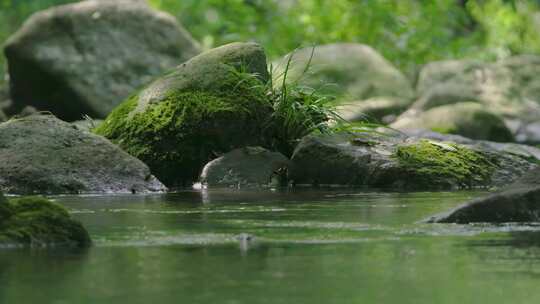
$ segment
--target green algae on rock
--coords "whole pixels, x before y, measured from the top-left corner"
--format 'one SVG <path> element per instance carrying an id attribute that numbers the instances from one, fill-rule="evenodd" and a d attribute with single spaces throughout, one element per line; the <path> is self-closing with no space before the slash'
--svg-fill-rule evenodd
<path id="1" fill-rule="evenodd" d="M 477 185 L 489 185 L 491 176 L 496 168 L 496 164 L 492 162 L 497 159 L 491 160 L 486 156 L 479 152 L 469 149 L 464 146 L 453 143 L 438 142 L 427 140 L 422 140 L 412 144 L 399 145 L 394 155 L 400 166 L 406 173 L 410 182 L 414 182 L 420 188 L 427 188 L 431 186 L 440 186 L 444 188 L 449 186 L 456 185 L 460 188 L 467 188 Z"/>
<path id="2" fill-rule="evenodd" d="M 527 171 L 538 166 L 530 159 L 530 155 L 508 153 L 497 146 L 473 142 L 466 145 L 405 136 L 400 134 L 383 135 L 376 132 L 363 134 L 343 133 L 327 135 L 312 135 L 304 137 L 293 154 L 288 178 L 296 185 L 319 185 L 366 186 L 395 189 L 456 189 L 504 185 L 515 180 Z"/>
<path id="3" fill-rule="evenodd" d="M 266 96 L 264 88 L 269 79 L 264 51 L 259 45 L 252 43 L 233 43 L 206 52 L 186 62 L 133 95 L 116 108 L 102 124 L 94 132 L 104 136 L 116 143 L 126 151 L 149 165 L 153 173 L 168 186 L 182 186 L 196 181 L 204 164 L 222 154 L 243 146 L 264 144 L 263 128 L 272 115 L 272 108 Z"/>
<path id="4" fill-rule="evenodd" d="M 90 245 L 91 241 L 88 233 L 81 223 L 72 219 L 65 208 L 42 197 L 23 197 L 8 201 L 4 199 L 0 201 L 0 247 L 16 247 L 27 246 L 34 247 L 57 246 L 66 246 L 85 247 Z"/>

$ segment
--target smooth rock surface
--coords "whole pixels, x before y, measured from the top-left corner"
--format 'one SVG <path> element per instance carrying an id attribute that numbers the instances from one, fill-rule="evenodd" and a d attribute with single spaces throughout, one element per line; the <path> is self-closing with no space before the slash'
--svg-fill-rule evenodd
<path id="1" fill-rule="evenodd" d="M 142 1 L 121 0 L 115 1 L 103 1 L 90 0 L 55 7 L 33 14 L 15 34 L 7 40 L 4 51 L 7 59 L 13 105 L 11 114 L 15 114 L 28 105 L 34 106 L 39 110 L 50 111 L 60 118 L 69 121 L 80 120 L 85 113 L 94 118 L 103 118 L 117 105 L 137 88 L 151 81 L 157 76 L 196 55 L 200 52 L 200 47 L 172 16 L 152 9 Z"/>
<path id="2" fill-rule="evenodd" d="M 288 159 L 280 153 L 270 151 L 260 147 L 244 147 L 232 151 L 208 163 L 203 169 L 200 179 L 202 185 L 209 188 L 216 187 L 255 188 L 261 188 L 276 187 L 281 185 L 285 182 L 286 174 L 289 163 Z"/>
<path id="3" fill-rule="evenodd" d="M 23 194 L 102 193 L 128 193 L 135 192 L 140 193 L 162 191 L 167 190 L 150 172 L 147 166 L 137 159 L 129 155 L 104 138 L 78 129 L 74 126 L 58 119 L 51 115 L 33 115 L 23 118 L 13 119 L 0 125 L 0 188 L 9 193 Z"/>
<path id="4" fill-rule="evenodd" d="M 426 221 L 428 222 L 451 223 L 463 223 L 486 222 L 494 223 L 511 222 L 538 222 L 540 219 L 540 167 L 530 171 L 517 181 L 503 190 L 499 192 L 483 198 L 476 199 L 444 214 L 434 216 Z"/>

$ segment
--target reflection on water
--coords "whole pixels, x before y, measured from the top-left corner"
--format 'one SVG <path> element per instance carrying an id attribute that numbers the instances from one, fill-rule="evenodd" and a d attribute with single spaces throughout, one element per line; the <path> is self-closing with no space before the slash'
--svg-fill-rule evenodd
<path id="1" fill-rule="evenodd" d="M 339 189 L 331 190 L 280 192 L 191 191 L 174 194 L 143 196 L 117 196 L 55 197 L 57 201 L 68 207 L 74 216 L 84 222 L 94 239 L 94 246 L 86 251 L 62 250 L 9 250 L 0 252 L 0 303 L 204 303 L 536 303 L 540 298 L 540 291 L 536 288 L 540 265 L 540 228 L 536 225 L 485 225 L 417 224 L 419 220 L 452 207 L 481 193 L 467 192 L 447 193 L 382 193 Z"/>

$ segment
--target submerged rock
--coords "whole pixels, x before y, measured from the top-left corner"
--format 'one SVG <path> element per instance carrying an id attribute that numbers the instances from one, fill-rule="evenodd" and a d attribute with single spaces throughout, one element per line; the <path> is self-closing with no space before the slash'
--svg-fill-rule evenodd
<path id="1" fill-rule="evenodd" d="M 34 115 L 23 118 L 13 119 L 0 125 L 0 187 L 10 193 L 28 194 L 33 193 L 94 193 L 145 192 L 164 191 L 165 187 L 151 174 L 147 166 L 140 161 L 124 152 L 104 138 L 78 129 L 74 126 L 58 119 L 51 115 Z"/>
<path id="2" fill-rule="evenodd" d="M 463 145 L 451 142 L 443 142 L 421 138 L 384 135 L 366 132 L 357 134 L 345 133 L 334 135 L 306 136 L 300 143 L 293 154 L 289 178 L 297 185 L 330 185 L 369 186 L 398 189 L 447 189 L 481 187 L 496 185 L 503 185 L 514 180 L 530 169 L 536 166 L 533 160 L 520 154 L 503 153 L 483 146 Z"/>
<path id="3" fill-rule="evenodd" d="M 540 219 L 540 167 L 530 171 L 517 181 L 503 190 L 495 194 L 474 200 L 459 207 L 447 213 L 435 216 L 427 220 L 429 222 L 454 223 L 491 222 L 493 223 L 510 222 L 538 222 Z"/>
<path id="4" fill-rule="evenodd" d="M 257 188 L 274 187 L 282 185 L 286 180 L 286 174 L 289 161 L 285 156 L 280 153 L 270 151 L 260 147 L 247 147 L 236 149 L 208 163 L 203 169 L 200 179 L 201 183 L 207 187 L 225 187 L 248 188 L 253 187 Z"/>
<path id="5" fill-rule="evenodd" d="M 402 104 L 409 105 L 415 95 L 412 87 L 407 78 L 387 60 L 369 46 L 351 43 L 336 43 L 298 50 L 284 57 L 273 64 L 274 83 L 280 85 L 283 80 L 288 60 L 292 57 L 286 79 L 287 83 L 295 83 L 315 89 L 322 94 L 328 94 L 337 98 L 339 102 L 352 104 L 361 103 L 367 99 L 380 96 L 397 98 L 401 99 L 400 106 L 396 108 L 394 104 L 390 105 L 389 111 L 395 114 L 403 108 Z"/>
<path id="6" fill-rule="evenodd" d="M 493 113 L 502 117 L 515 138 L 520 142 L 536 143 L 540 134 L 536 134 L 534 125 L 538 123 L 538 117 L 540 117 L 540 81 L 537 76 L 540 71 L 540 56 L 522 55 L 512 57 L 493 63 L 485 63 L 467 60 L 455 60 L 435 62 L 426 65 L 420 73 L 417 88 L 420 97 L 399 119 L 415 120 L 431 109 L 445 105 L 471 101 L 479 104 Z"/>
<path id="7" fill-rule="evenodd" d="M 103 118 L 117 105 L 137 88 L 169 69 L 198 54 L 199 46 L 174 18 L 166 13 L 153 10 L 142 1 L 121 0 L 117 1 L 104 1 L 90 0 L 56 7 L 36 13 L 27 20 L 19 31 L 9 38 L 5 45 L 5 52 L 11 84 L 11 95 L 14 103 L 11 115 L 18 113 L 24 106 L 31 105 L 40 110 L 50 111 L 62 119 L 71 121 L 81 119 L 84 113 L 96 118 Z"/>
<path id="8" fill-rule="evenodd" d="M 414 117 L 404 117 L 391 124 L 391 127 L 401 130 L 420 129 L 426 129 L 445 134 L 458 134 L 472 139 L 483 140 L 487 140 L 499 142 L 510 142 L 515 141 L 512 133 L 507 127 L 503 119 L 498 115 L 492 112 L 482 105 L 474 102 L 460 102 L 458 103 L 435 107 L 422 112 Z"/>
<path id="9" fill-rule="evenodd" d="M 15 199 L 8 201 L 0 194 L 0 248 L 28 246 L 33 247 L 58 246 L 68 246 L 85 247 L 90 245 L 91 241 L 88 233 L 81 223 L 72 219 L 65 208 L 44 198 L 38 197 L 27 197 Z"/>
<path id="10" fill-rule="evenodd" d="M 216 157 L 233 149 L 249 145 L 262 145 L 264 122 L 269 120 L 272 113 L 272 109 L 263 89 L 269 77 L 266 65 L 266 57 L 262 47 L 253 43 L 233 43 L 206 52 L 188 61 L 144 88 L 115 109 L 95 131 L 121 146 L 124 150 L 148 164 L 154 174 L 168 186 L 180 186 L 195 182 L 198 178 L 204 165 Z"/>

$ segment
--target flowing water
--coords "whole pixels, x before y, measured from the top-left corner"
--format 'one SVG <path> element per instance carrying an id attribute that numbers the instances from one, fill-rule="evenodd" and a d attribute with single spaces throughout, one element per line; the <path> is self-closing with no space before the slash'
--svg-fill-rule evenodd
<path id="1" fill-rule="evenodd" d="M 540 227 L 533 225 L 475 225 L 421 224 L 416 222 L 434 213 L 444 211 L 482 193 L 477 192 L 401 193 L 384 193 L 342 190 L 281 192 L 191 191 L 168 195 L 59 197 L 53 198 L 67 207 L 89 230 L 95 244 L 87 250 L 61 249 L 18 249 L 0 251 L 0 303 L 112 303 L 273 303 L 514 303 L 540 303 Z"/>

